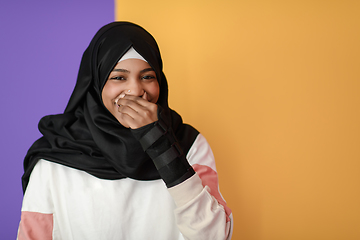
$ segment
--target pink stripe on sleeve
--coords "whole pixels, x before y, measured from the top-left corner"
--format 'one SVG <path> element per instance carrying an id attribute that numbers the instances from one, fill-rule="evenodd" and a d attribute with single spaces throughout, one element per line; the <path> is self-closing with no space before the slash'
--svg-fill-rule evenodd
<path id="1" fill-rule="evenodd" d="M 210 188 L 211 192 L 210 192 L 213 197 L 224 207 L 226 214 L 227 222 L 231 221 L 229 217 L 231 213 L 231 210 L 227 205 L 225 201 L 220 194 L 218 186 L 218 176 L 216 171 L 209 167 L 204 165 L 194 164 L 192 167 L 196 172 L 199 176 L 202 181 L 202 185 L 204 186 L 208 186 Z"/>
<path id="2" fill-rule="evenodd" d="M 22 211 L 20 225 L 19 224 L 18 240 L 51 240 L 52 238 L 53 226 L 53 214 L 47 214 L 35 212 Z"/>

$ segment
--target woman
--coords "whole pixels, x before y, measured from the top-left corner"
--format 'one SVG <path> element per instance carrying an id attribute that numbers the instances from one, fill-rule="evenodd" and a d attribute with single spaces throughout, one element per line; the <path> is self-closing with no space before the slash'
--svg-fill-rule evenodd
<path id="1" fill-rule="evenodd" d="M 232 230 L 231 210 L 227 207 L 218 190 L 217 176 L 212 152 L 204 137 L 192 127 L 182 123 L 181 117 L 168 107 L 168 90 L 167 81 L 162 71 L 162 61 L 158 47 L 153 37 L 141 27 L 127 22 L 114 22 L 105 26 L 98 31 L 83 55 L 76 85 L 64 113 L 58 115 L 46 116 L 40 120 L 39 127 L 43 137 L 36 141 L 29 150 L 24 162 L 25 172 L 22 179 L 24 195 L 18 239 L 164 239 L 230 239 Z"/>

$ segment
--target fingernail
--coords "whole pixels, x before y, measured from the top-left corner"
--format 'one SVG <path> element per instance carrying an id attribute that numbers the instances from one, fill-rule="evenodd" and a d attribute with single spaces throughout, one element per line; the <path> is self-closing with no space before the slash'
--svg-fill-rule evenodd
<path id="1" fill-rule="evenodd" d="M 119 97 L 121 98 L 125 97 L 125 93 L 121 93 Z"/>

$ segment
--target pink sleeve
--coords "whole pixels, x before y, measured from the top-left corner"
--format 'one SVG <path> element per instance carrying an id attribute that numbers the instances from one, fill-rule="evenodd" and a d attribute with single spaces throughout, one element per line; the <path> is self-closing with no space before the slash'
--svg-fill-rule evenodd
<path id="1" fill-rule="evenodd" d="M 52 240 L 53 222 L 53 214 L 48 214 L 40 213 L 36 212 L 22 211 L 20 225 L 19 224 L 18 240 Z"/>
<path id="2" fill-rule="evenodd" d="M 203 187 L 208 186 L 210 190 L 211 195 L 224 207 L 226 214 L 227 222 L 231 221 L 231 225 L 233 220 L 232 217 L 232 213 L 231 209 L 227 206 L 226 202 L 222 196 L 220 192 L 219 187 L 218 175 L 216 170 L 215 159 L 212 151 L 210 146 L 205 138 L 202 134 L 199 134 L 193 145 L 190 150 L 187 156 L 188 161 L 195 171 L 199 176 L 201 180 Z"/>
<path id="3" fill-rule="evenodd" d="M 221 195 L 219 191 L 218 177 L 217 172 L 214 171 L 214 170 L 207 166 L 196 164 L 192 166 L 197 174 L 198 174 L 201 180 L 204 187 L 207 186 L 210 188 L 210 192 L 213 197 L 224 207 L 226 214 L 227 222 L 231 221 L 230 220 L 229 216 L 231 215 L 231 210 L 227 205 L 225 201 Z"/>

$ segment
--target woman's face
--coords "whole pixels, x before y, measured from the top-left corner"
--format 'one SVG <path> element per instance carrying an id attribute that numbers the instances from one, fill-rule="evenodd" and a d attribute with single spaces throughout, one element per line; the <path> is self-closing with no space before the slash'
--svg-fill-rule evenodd
<path id="1" fill-rule="evenodd" d="M 143 98 L 152 103 L 156 103 L 159 97 L 160 90 L 156 75 L 150 65 L 146 62 L 142 60 L 138 59 L 127 59 L 118 63 L 114 68 L 110 74 L 108 79 L 102 91 L 102 100 L 106 108 L 115 116 L 115 114 L 118 110 L 117 100 L 122 96 L 127 95 L 131 95 Z"/>

